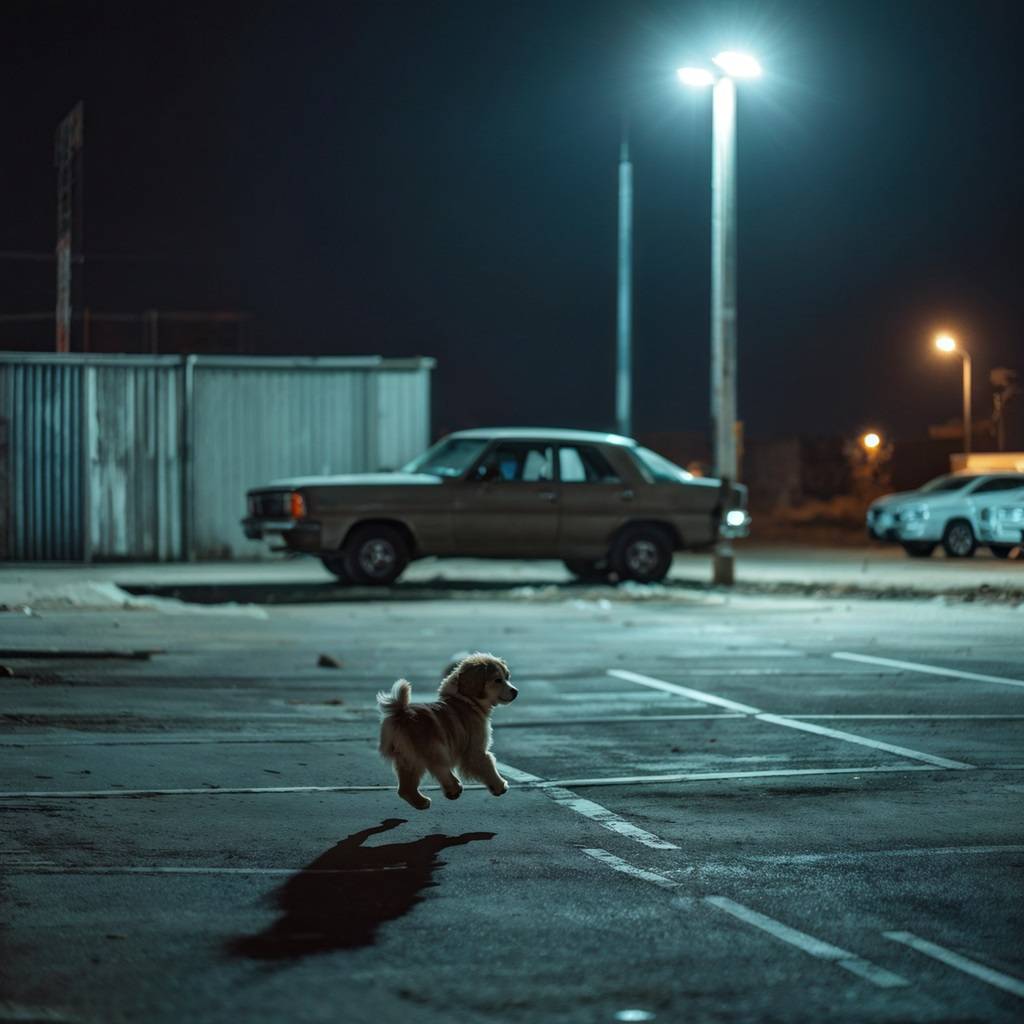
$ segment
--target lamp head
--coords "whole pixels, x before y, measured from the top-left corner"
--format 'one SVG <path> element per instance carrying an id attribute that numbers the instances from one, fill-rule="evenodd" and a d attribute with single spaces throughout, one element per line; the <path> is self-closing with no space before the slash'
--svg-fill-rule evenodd
<path id="1" fill-rule="evenodd" d="M 881 443 L 881 439 L 879 434 L 875 432 L 866 432 L 861 439 L 864 447 L 869 450 L 877 449 Z"/>
<path id="2" fill-rule="evenodd" d="M 947 333 L 936 335 L 935 341 L 935 345 L 938 350 L 948 353 L 956 351 L 958 347 L 956 340 L 953 336 Z"/>

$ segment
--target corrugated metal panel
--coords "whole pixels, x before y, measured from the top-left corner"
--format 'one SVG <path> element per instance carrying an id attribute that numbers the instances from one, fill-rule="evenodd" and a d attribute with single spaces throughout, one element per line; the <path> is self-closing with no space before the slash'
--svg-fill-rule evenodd
<path id="1" fill-rule="evenodd" d="M 101 559 L 179 560 L 183 555 L 182 516 L 182 463 L 180 457 L 180 366 L 107 366 L 86 368 L 86 430 L 89 445 L 87 509 L 91 557 Z"/>
<path id="2" fill-rule="evenodd" d="M 6 529 L 4 557 L 13 560 L 80 560 L 84 553 L 82 502 L 81 368 L 77 365 L 0 363 L 0 413 L 8 443 L 3 476 Z"/>
<path id="3" fill-rule="evenodd" d="M 11 559 L 160 559 L 266 556 L 267 547 L 244 539 L 239 522 L 247 488 L 284 476 L 352 472 L 399 466 L 425 447 L 429 438 L 430 371 L 434 364 L 430 359 L 331 358 L 161 357 L 0 353 L 0 485 L 5 485 L 0 557 Z"/>

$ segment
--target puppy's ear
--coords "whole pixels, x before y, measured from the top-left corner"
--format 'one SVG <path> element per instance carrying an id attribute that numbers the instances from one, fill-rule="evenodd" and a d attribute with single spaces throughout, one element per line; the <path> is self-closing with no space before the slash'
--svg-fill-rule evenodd
<path id="1" fill-rule="evenodd" d="M 471 662 L 462 666 L 456 677 L 456 688 L 461 695 L 475 699 L 480 699 L 484 697 L 486 684 L 490 675 L 489 667 L 485 664 Z"/>

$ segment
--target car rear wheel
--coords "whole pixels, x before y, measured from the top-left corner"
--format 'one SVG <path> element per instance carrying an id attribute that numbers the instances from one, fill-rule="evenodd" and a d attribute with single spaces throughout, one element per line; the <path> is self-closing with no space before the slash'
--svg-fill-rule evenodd
<path id="1" fill-rule="evenodd" d="M 1013 551 L 1015 550 L 1015 545 L 1000 545 L 990 545 L 991 553 L 996 557 L 1002 559 L 1008 559 Z"/>
<path id="2" fill-rule="evenodd" d="M 346 570 L 353 581 L 361 584 L 386 585 L 395 581 L 409 563 L 409 547 L 401 533 L 391 526 L 369 524 L 355 529 L 350 536 L 344 548 L 344 562 Z"/>
<path id="3" fill-rule="evenodd" d="M 672 563 L 673 545 L 665 532 L 655 527 L 634 527 L 624 530 L 613 546 L 610 562 L 613 569 L 620 580 L 631 580 L 644 583 L 661 581 L 667 574 Z"/>
<path id="4" fill-rule="evenodd" d="M 320 560 L 327 571 L 331 573 L 342 583 L 350 583 L 351 579 L 345 564 L 345 557 L 343 553 L 337 553 L 328 555 L 321 556 Z"/>
<path id="5" fill-rule="evenodd" d="M 587 559 L 565 559 L 564 563 L 567 569 L 579 580 L 589 582 L 602 582 L 607 580 L 609 573 L 608 562 L 604 559 L 593 560 Z"/>
<path id="6" fill-rule="evenodd" d="M 952 520 L 947 526 L 942 537 L 942 545 L 948 557 L 954 558 L 971 557 L 975 552 L 977 544 L 972 527 L 968 521 L 963 519 Z"/>
<path id="7" fill-rule="evenodd" d="M 936 545 L 930 542 L 919 542 L 906 542 L 902 545 L 907 555 L 911 557 L 917 557 L 922 558 L 931 556 Z"/>

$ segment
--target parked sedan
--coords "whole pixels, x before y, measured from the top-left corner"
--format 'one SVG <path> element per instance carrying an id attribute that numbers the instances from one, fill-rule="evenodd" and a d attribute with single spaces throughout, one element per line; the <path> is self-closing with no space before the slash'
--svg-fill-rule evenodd
<path id="1" fill-rule="evenodd" d="M 247 537 L 281 541 L 286 548 L 319 556 L 326 568 L 343 580 L 382 585 L 395 581 L 411 559 L 434 555 L 506 558 L 560 558 L 577 577 L 629 579 L 648 582 L 665 578 L 675 550 L 709 547 L 719 536 L 746 536 L 749 528 L 745 487 L 694 476 L 654 452 L 625 437 L 585 431 L 510 428 L 462 431 L 448 436 L 398 472 L 282 480 L 248 491 L 248 517 L 242 521 Z"/>
<path id="2" fill-rule="evenodd" d="M 898 495 L 898 501 L 875 503 L 868 513 L 869 531 L 886 519 L 885 535 L 887 539 L 897 539 L 911 557 L 929 557 L 940 543 L 948 557 L 971 557 L 980 542 L 980 510 L 995 503 L 1006 492 L 1024 487 L 1024 473 L 973 474 L 961 473 L 937 478 L 916 491 Z"/>
<path id="3" fill-rule="evenodd" d="M 1013 492 L 1000 494 L 979 511 L 979 540 L 990 547 L 993 554 L 1001 558 L 1007 558 L 1016 549 L 1024 549 L 1024 489 Z"/>

